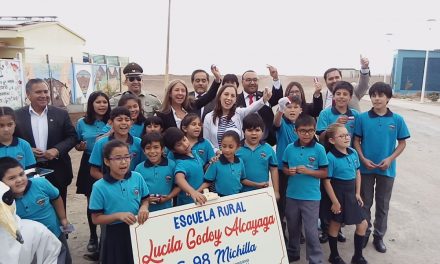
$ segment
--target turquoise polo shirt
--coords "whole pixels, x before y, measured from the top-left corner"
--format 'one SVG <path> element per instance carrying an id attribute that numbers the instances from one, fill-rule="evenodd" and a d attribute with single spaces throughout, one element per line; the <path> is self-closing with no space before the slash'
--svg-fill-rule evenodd
<path id="1" fill-rule="evenodd" d="M 142 135 L 144 128 L 144 123 L 139 124 L 135 123 L 133 123 L 130 128 L 129 133 L 134 136 L 140 138 Z M 112 129 L 112 126 L 108 124 L 106 124 L 101 130 L 100 134 L 104 134 L 108 132 Z"/>
<path id="2" fill-rule="evenodd" d="M 397 140 L 404 140 L 410 137 L 410 133 L 404 120 L 401 116 L 388 110 L 386 114 L 382 116 L 377 115 L 372 109 L 367 112 L 362 113 L 359 117 L 356 123 L 355 136 L 361 138 L 361 148 L 365 157 L 376 164 L 378 164 L 384 159 L 390 156 L 395 151 Z M 360 170 L 362 174 L 376 174 L 394 178 L 396 175 L 396 160 L 393 160 L 389 168 L 385 171 L 378 168 L 369 171 L 361 162 Z"/>
<path id="3" fill-rule="evenodd" d="M 125 178 L 120 180 L 113 178 L 110 174 L 106 173 L 103 178 L 94 183 L 90 199 L 89 210 L 93 213 L 101 213 L 105 215 L 109 215 L 122 212 L 129 212 L 137 216 L 140 207 L 143 200 L 149 198 L 149 190 L 142 176 L 138 172 L 130 171 L 123 177 Z M 122 223 L 121 221 L 116 221 L 110 224 L 115 224 Z"/>
<path id="4" fill-rule="evenodd" d="M 262 142 L 254 149 L 252 149 L 246 145 L 243 139 L 242 145 L 237 152 L 236 155 L 243 161 L 246 173 L 246 178 L 251 181 L 259 183 L 269 181 L 269 171 L 270 167 L 278 167 L 278 163 L 277 158 L 273 149 L 269 144 Z M 243 186 L 242 192 L 254 190 L 257 188 L 247 186 Z"/>
<path id="5" fill-rule="evenodd" d="M 15 199 L 17 211 L 17 215 L 24 219 L 34 220 L 44 225 L 58 238 L 61 234 L 59 219 L 51 202 L 59 197 L 59 192 L 57 188 L 52 185 L 49 181 L 44 178 L 30 178 L 24 192 L 23 196 Z"/>
<path id="6" fill-rule="evenodd" d="M 85 152 L 90 155 L 92 152 L 97 137 L 102 134 L 102 129 L 107 125 L 101 120 L 95 120 L 93 124 L 87 124 L 85 121 L 84 117 L 80 119 L 79 119 L 77 123 L 76 129 L 77 135 L 78 140 L 87 142 L 86 143 L 86 148 Z"/>
<path id="7" fill-rule="evenodd" d="M 358 155 L 356 151 L 352 148 L 347 148 L 347 154 L 342 153 L 333 146 L 327 154 L 328 162 L 328 178 L 331 178 L 343 180 L 353 180 L 356 178 L 357 170 L 359 169 L 360 163 Z"/>
<path id="8" fill-rule="evenodd" d="M 30 145 L 27 141 L 17 137 L 13 137 L 13 139 L 10 145 L 5 145 L 0 142 L 0 157 L 10 157 L 15 159 L 26 169 L 30 168 L 35 167 L 36 161 Z"/>
<path id="9" fill-rule="evenodd" d="M 239 193 L 243 187 L 241 183 L 242 180 L 246 179 L 246 175 L 245 168 L 243 161 L 235 155 L 233 162 L 229 162 L 224 155 L 220 155 L 219 160 L 213 163 L 209 166 L 207 171 L 204 177 L 204 181 L 214 183 L 216 192 L 221 196 L 231 195 Z"/>
<path id="10" fill-rule="evenodd" d="M 101 169 L 104 165 L 103 158 L 103 150 L 106 143 L 114 139 L 115 139 L 113 135 L 109 135 L 100 139 L 96 142 L 89 159 L 89 163 L 90 165 Z M 134 156 L 131 160 L 130 166 L 130 170 L 134 170 L 138 164 L 145 160 L 145 156 L 141 147 L 141 139 L 133 136 L 129 133 L 127 142 L 129 145 L 129 152 Z"/>
<path id="11" fill-rule="evenodd" d="M 141 174 L 146 183 L 148 188 L 151 195 L 158 194 L 164 196 L 169 195 L 172 190 L 174 186 L 174 173 L 176 165 L 174 161 L 163 157 L 159 164 L 156 165 L 151 163 L 148 159 L 145 161 L 137 165 L 135 171 Z M 165 203 L 155 204 L 150 204 L 149 209 L 151 211 L 155 211 L 172 207 L 172 202 L 171 200 Z"/>
<path id="12" fill-rule="evenodd" d="M 317 125 L 317 134 L 319 135 L 327 129 L 331 124 L 336 123 L 337 119 L 342 115 L 345 115 L 349 117 L 353 117 L 353 119 L 349 120 L 348 121 L 345 125 L 345 126 L 352 137 L 355 129 L 355 123 L 359 115 L 359 113 L 357 110 L 349 108 L 346 113 L 340 113 L 333 105 L 331 108 L 327 108 L 321 111 L 318 118 Z"/>
<path id="13" fill-rule="evenodd" d="M 274 127 L 274 128 L 276 135 L 277 140 L 276 151 L 276 155 L 278 162 L 279 160 L 278 167 L 281 171 L 283 168 L 282 160 L 284 152 L 284 151 L 289 144 L 295 142 L 298 138 L 298 137 L 295 131 L 295 124 L 288 119 L 283 116 L 285 115 L 282 116 L 280 127 Z"/>
<path id="14" fill-rule="evenodd" d="M 328 166 L 328 161 L 324 147 L 314 140 L 309 144 L 305 146 L 301 146 L 298 140 L 293 143 L 289 144 L 286 149 L 283 156 L 283 164 L 290 168 L 291 167 L 296 167 L 302 165 L 310 169 L 317 170 Z M 320 179 L 306 174 L 296 174 L 293 176 L 288 176 L 288 182 L 286 196 L 293 199 L 302 200 L 307 200 L 316 201 L 321 199 L 320 184 Z"/>
<path id="15" fill-rule="evenodd" d="M 205 138 L 200 138 L 196 144 L 192 146 L 192 151 L 196 151 L 195 152 L 202 160 L 204 165 L 206 165 L 215 155 L 215 153 L 212 145 L 209 141 L 204 139 Z M 170 151 L 166 148 L 167 156 L 170 159 L 175 160 L 174 153 Z"/>
<path id="16" fill-rule="evenodd" d="M 187 155 L 183 155 L 175 153 L 174 154 L 176 164 L 175 175 L 178 173 L 184 173 L 186 180 L 190 186 L 196 190 L 201 186 L 203 182 L 204 174 L 203 168 L 204 164 L 201 158 L 197 155 L 195 151 L 192 151 L 193 158 Z M 177 205 L 182 205 L 187 204 L 194 203 L 194 200 L 183 191 L 181 191 L 177 197 Z"/>

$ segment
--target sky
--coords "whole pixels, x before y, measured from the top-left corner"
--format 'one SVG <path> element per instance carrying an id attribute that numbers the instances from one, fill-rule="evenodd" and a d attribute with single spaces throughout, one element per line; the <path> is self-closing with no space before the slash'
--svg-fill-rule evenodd
<path id="1" fill-rule="evenodd" d="M 360 55 L 369 58 L 372 74 L 382 74 L 391 72 L 393 53 L 398 49 L 440 49 L 440 14 L 435 0 L 402 1 L 390 0 L 339 1 L 319 0 L 312 1 L 272 0 L 171 0 L 170 61 L 169 72 L 175 74 L 190 74 L 195 69 L 201 68 L 208 70 L 211 64 L 216 64 L 223 74 L 230 73 L 240 74 L 250 68 L 261 74 L 268 74 L 266 64 L 275 65 L 280 75 L 300 75 L 321 76 L 326 69 L 331 67 L 358 68 Z M 168 0 L 99 1 L 33 0 L 14 0 L 1 5 L 0 16 L 57 16 L 60 22 L 87 40 L 83 51 L 99 54 L 125 56 L 142 65 L 145 74 L 163 74 L 165 69 Z M 437 19 L 427 23 L 426 19 Z"/>

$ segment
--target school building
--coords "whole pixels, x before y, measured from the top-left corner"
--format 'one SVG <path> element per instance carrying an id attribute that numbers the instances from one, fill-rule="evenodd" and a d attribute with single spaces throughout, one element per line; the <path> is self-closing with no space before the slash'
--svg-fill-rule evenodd
<path id="1" fill-rule="evenodd" d="M 425 64 L 426 50 L 398 50 L 394 57 L 392 75 L 392 84 L 394 92 L 403 94 L 408 93 L 414 93 L 421 92 L 422 88 L 423 78 Z M 440 92 L 440 50 L 429 51 L 429 54 L 427 68 L 426 83 L 425 90 L 427 94 L 434 92 Z"/>

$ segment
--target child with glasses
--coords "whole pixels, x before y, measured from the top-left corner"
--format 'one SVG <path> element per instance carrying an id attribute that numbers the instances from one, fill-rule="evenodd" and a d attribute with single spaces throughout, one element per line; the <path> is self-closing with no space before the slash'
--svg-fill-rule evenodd
<path id="1" fill-rule="evenodd" d="M 346 127 L 342 124 L 336 123 L 329 126 L 326 132 L 326 141 L 329 151 L 327 155 L 329 163 L 328 168 L 328 176 L 324 181 L 324 186 L 329 196 L 332 203 L 330 220 L 328 232 L 328 240 L 331 253 L 330 252 L 329 262 L 335 264 L 343 264 L 345 263 L 340 256 L 337 247 L 338 237 L 338 232 L 342 223 L 349 225 L 356 225 L 356 230 L 354 236 L 354 254 L 350 263 L 357 264 L 366 264 L 367 262 L 362 254 L 363 244 L 365 234 L 367 227 L 367 223 L 362 209 L 363 203 L 361 196 L 361 177 L 359 169 L 360 164 L 358 154 L 354 149 L 350 148 L 351 138 Z"/>
<path id="2" fill-rule="evenodd" d="M 315 137 L 315 119 L 307 114 L 298 118 L 295 123 L 297 135 L 299 139 L 287 146 L 283 155 L 283 172 L 288 178 L 286 194 L 286 209 L 285 211 L 289 236 L 287 247 L 289 262 L 300 260 L 300 244 L 301 226 L 303 226 L 305 231 L 306 245 L 306 252 L 309 263 L 323 263 L 323 255 L 318 237 L 318 229 L 315 227 L 318 220 L 321 195 L 320 188 L 320 178 L 327 178 L 327 169 L 328 161 L 324 147 L 316 142 Z"/>
<path id="3" fill-rule="evenodd" d="M 123 107 L 116 107 L 110 112 L 110 116 L 109 123 L 112 127 L 113 132 L 109 135 L 101 138 L 96 142 L 93 148 L 92 152 L 90 156 L 89 162 L 91 166 L 90 172 L 91 176 L 97 179 L 101 179 L 103 176 L 103 171 L 105 168 L 103 162 L 103 148 L 106 143 L 114 139 L 116 139 L 126 143 L 129 145 L 130 154 L 132 158 L 130 165 L 130 170 L 134 170 L 137 164 L 141 163 L 145 158 L 141 146 L 141 139 L 137 137 L 133 136 L 129 133 L 131 126 L 132 122 L 130 112 L 127 108 Z"/>
<path id="4" fill-rule="evenodd" d="M 102 244 L 102 263 L 133 263 L 132 249 L 129 226 L 137 222 L 142 225 L 148 218 L 149 213 L 148 208 L 148 204 L 149 190 L 144 180 L 140 174 L 130 169 L 130 163 L 132 156 L 129 151 L 129 145 L 119 140 L 115 139 L 105 143 L 103 151 L 103 162 L 107 168 L 103 178 L 97 181 L 93 186 L 90 200 L 89 209 L 92 214 L 92 219 L 94 224 L 106 225 L 105 232 L 105 239 L 101 240 Z"/>

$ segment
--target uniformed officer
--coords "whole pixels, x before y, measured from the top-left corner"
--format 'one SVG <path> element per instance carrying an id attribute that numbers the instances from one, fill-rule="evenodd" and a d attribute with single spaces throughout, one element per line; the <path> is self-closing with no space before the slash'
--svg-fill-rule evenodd
<path id="1" fill-rule="evenodd" d="M 157 96 L 149 93 L 145 93 L 142 89 L 142 76 L 143 70 L 141 66 L 136 63 L 132 62 L 123 68 L 123 73 L 126 78 L 125 83 L 128 87 L 128 91 L 118 93 L 113 96 L 110 100 L 110 104 L 112 108 L 116 107 L 121 96 L 125 93 L 131 93 L 137 95 L 141 100 L 143 109 L 146 117 L 153 116 L 155 112 L 159 110 L 161 106 L 161 101 L 157 97 Z"/>

